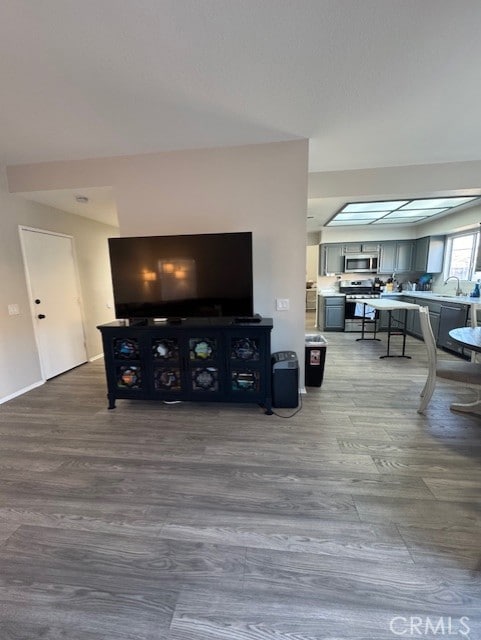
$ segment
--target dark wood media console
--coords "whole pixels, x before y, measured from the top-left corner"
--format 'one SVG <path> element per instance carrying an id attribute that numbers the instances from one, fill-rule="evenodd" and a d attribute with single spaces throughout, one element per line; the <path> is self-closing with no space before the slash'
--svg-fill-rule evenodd
<path id="1" fill-rule="evenodd" d="M 264 318 L 254 323 L 214 318 L 184 320 L 179 324 L 152 321 L 136 323 L 119 320 L 99 326 L 102 336 L 108 391 L 109 409 L 114 409 L 116 399 L 133 399 L 169 401 L 207 401 L 257 403 L 264 407 L 266 414 L 272 414 L 270 348 L 270 336 L 273 325 L 272 318 Z"/>

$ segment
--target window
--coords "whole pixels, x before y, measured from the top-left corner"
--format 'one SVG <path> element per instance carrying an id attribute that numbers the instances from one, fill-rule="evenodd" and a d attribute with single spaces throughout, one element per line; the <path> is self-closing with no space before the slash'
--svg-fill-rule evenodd
<path id="1" fill-rule="evenodd" d="M 472 232 L 453 236 L 448 239 L 447 267 L 445 277 L 455 276 L 462 280 L 469 280 L 481 277 L 481 272 L 475 272 L 475 268 L 476 258 L 479 240 L 479 234 L 476 232 Z"/>

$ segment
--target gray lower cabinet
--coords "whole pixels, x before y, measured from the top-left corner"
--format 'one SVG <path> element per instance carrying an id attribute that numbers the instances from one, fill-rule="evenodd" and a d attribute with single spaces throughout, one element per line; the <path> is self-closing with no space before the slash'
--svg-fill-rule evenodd
<path id="1" fill-rule="evenodd" d="M 420 322 L 420 317 L 418 311 L 408 311 L 407 325 L 406 329 L 409 334 L 420 339 L 423 339 L 422 330 Z M 419 304 L 419 300 L 411 298 L 406 298 L 405 301 L 415 304 Z"/>
<path id="2" fill-rule="evenodd" d="M 345 315 L 345 298 L 341 296 L 332 296 L 334 297 L 325 296 L 323 301 L 324 305 L 324 324 L 323 331 L 344 331 Z"/>
<path id="3" fill-rule="evenodd" d="M 407 329 L 408 333 L 410 333 L 414 336 L 420 339 L 423 339 L 422 330 L 420 322 L 420 316 L 418 312 L 411 312 L 409 315 L 408 325 Z"/>
<path id="4" fill-rule="evenodd" d="M 404 310 L 392 310 L 391 313 L 391 329 L 392 331 L 402 327 L 404 324 Z M 378 329 L 380 331 L 387 331 L 389 327 L 389 311 L 381 311 L 380 314 Z"/>
<path id="5" fill-rule="evenodd" d="M 431 326 L 435 340 L 438 341 L 439 328 L 440 324 L 440 314 L 430 310 L 429 313 Z M 422 334 L 421 337 L 422 339 Z"/>
<path id="6" fill-rule="evenodd" d="M 466 325 L 468 316 L 468 305 L 457 304 L 441 305 L 439 317 L 439 326 L 437 340 L 438 346 L 460 354 L 464 354 L 464 350 L 463 346 L 455 342 L 449 335 L 449 331 L 454 328 Z"/>
<path id="7" fill-rule="evenodd" d="M 389 326 L 389 311 L 379 311 L 378 331 L 387 331 Z M 389 300 L 405 300 L 405 298 L 401 296 L 389 296 Z M 400 312 L 396 310 L 392 312 L 392 319 L 399 319 L 399 314 Z"/>
<path id="8" fill-rule="evenodd" d="M 456 327 L 467 325 L 469 314 L 469 305 L 452 302 L 448 302 L 432 301 L 426 298 L 412 298 L 405 297 L 403 300 L 428 307 L 431 326 L 437 346 L 462 355 L 466 355 L 466 350 L 452 340 L 449 336 L 449 331 Z M 419 316 L 419 313 L 408 313 L 408 319 L 407 330 L 409 334 L 420 339 L 423 339 Z"/>
<path id="9" fill-rule="evenodd" d="M 430 322 L 432 329 L 435 341 L 438 342 L 439 327 L 440 321 L 440 317 L 441 303 L 427 299 L 414 298 L 412 302 L 419 305 L 428 307 L 429 311 Z M 420 326 L 419 314 L 417 313 L 411 315 L 415 316 L 415 320 L 413 319 L 413 326 L 409 333 L 423 340 L 422 330 Z"/>

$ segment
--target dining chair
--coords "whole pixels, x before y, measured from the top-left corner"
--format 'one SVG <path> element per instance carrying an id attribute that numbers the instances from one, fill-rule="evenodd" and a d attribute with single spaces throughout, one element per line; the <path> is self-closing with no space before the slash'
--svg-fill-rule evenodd
<path id="1" fill-rule="evenodd" d="M 423 337 L 426 347 L 428 359 L 428 377 L 421 393 L 421 401 L 418 409 L 418 413 L 423 413 L 429 403 L 434 392 L 437 378 L 442 378 L 466 386 L 478 388 L 478 400 L 475 402 L 479 402 L 479 388 L 481 388 L 481 364 L 474 362 L 458 361 L 444 361 L 440 364 L 437 359 L 437 352 L 436 343 L 432 329 L 429 316 L 429 308 L 426 306 L 419 307 L 420 321 Z M 459 405 L 459 409 L 462 410 L 463 405 Z M 451 405 L 452 408 L 456 409 L 456 405 Z"/>
<path id="2" fill-rule="evenodd" d="M 476 303 L 471 305 L 470 316 L 471 316 L 470 321 L 470 326 L 474 328 L 478 326 L 478 310 L 481 314 L 481 303 Z M 471 353 L 471 362 L 480 362 L 480 358 L 481 354 L 473 350 Z M 480 257 L 481 255 L 481 248 L 480 250 Z"/>

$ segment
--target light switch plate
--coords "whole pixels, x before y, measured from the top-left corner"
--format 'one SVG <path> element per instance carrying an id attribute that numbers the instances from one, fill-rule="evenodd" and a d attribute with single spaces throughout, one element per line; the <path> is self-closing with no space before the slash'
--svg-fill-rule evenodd
<path id="1" fill-rule="evenodd" d="M 276 301 L 276 310 L 279 311 L 284 311 L 289 310 L 289 299 L 283 299 L 277 298 Z"/>

